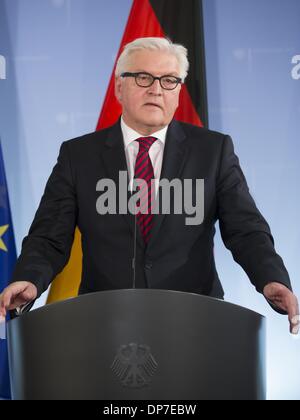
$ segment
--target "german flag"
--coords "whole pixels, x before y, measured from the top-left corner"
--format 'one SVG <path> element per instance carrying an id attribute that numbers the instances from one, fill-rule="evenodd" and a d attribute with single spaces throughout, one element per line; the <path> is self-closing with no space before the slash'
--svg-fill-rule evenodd
<path id="1" fill-rule="evenodd" d="M 188 50 L 188 56 L 190 64 L 189 74 L 181 90 L 180 103 L 175 115 L 177 120 L 201 126 L 208 126 L 206 85 L 204 39 L 202 0 L 134 0 L 117 57 L 118 58 L 125 45 L 137 38 L 144 37 L 167 37 L 173 42 L 184 45 Z M 52 284 L 47 301 L 49 303 L 77 296 L 81 278 L 82 264 L 81 237 L 77 228 L 69 262 L 64 269 L 57 277 Z M 104 102 L 97 125 L 97 130 L 113 125 L 121 115 L 121 107 L 114 94 L 114 66 Z"/>

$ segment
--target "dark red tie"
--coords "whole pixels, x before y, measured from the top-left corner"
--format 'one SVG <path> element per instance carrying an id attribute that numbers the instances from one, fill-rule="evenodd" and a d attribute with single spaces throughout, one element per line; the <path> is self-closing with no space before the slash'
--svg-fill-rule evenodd
<path id="1" fill-rule="evenodd" d="M 141 211 L 137 213 L 137 222 L 140 228 L 141 233 L 144 240 L 145 244 L 147 244 L 150 238 L 152 225 L 153 225 L 153 215 L 151 212 L 152 206 L 154 199 L 151 189 L 151 180 L 154 179 L 154 173 L 153 168 L 149 154 L 149 150 L 152 145 L 157 139 L 153 137 L 141 137 L 136 140 L 139 144 L 139 149 L 135 164 L 135 169 L 134 178 L 142 179 L 146 182 L 145 187 L 141 189 L 140 196 L 140 202 L 136 203 L 140 206 Z"/>

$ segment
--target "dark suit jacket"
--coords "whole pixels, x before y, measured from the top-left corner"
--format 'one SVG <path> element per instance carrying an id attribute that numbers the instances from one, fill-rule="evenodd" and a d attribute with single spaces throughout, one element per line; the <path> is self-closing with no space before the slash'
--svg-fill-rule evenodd
<path id="1" fill-rule="evenodd" d="M 234 258 L 243 268 L 260 293 L 268 282 L 277 281 L 290 288 L 289 276 L 280 257 L 275 252 L 269 227 L 257 208 L 250 194 L 230 137 L 222 134 L 198 127 L 172 121 L 168 129 L 162 167 L 161 179 L 205 179 L 205 211 L 203 224 L 196 226 L 187 226 L 185 222 L 186 214 L 155 215 L 152 236 L 146 249 L 138 230 L 136 268 L 137 286 L 191 292 L 222 298 L 224 294 L 215 266 L 213 247 L 214 225 L 219 220 L 222 237 L 226 246 L 232 253 Z M 127 167 L 121 130 L 119 122 L 110 128 L 62 143 L 57 163 L 53 170 L 28 235 L 23 242 L 22 251 L 17 263 L 12 281 L 26 280 L 36 284 L 39 294 L 46 290 L 51 281 L 63 268 L 68 261 L 76 224 L 82 233 L 83 267 L 80 293 L 87 293 L 101 290 L 131 288 L 133 279 L 132 265 L 133 249 L 134 216 L 115 214 L 99 215 L 96 211 L 96 201 L 100 194 L 96 189 L 97 182 L 103 178 L 113 179 L 118 184 L 119 171 L 126 171 Z"/>

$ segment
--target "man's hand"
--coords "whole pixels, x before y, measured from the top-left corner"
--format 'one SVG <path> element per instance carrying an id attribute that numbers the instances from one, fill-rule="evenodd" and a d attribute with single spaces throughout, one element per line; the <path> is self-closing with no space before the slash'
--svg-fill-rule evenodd
<path id="1" fill-rule="evenodd" d="M 297 297 L 284 285 L 279 283 L 273 282 L 266 285 L 263 291 L 264 296 L 275 306 L 287 312 L 288 314 L 290 325 L 290 332 L 295 335 L 299 333 L 300 322 L 299 311 L 299 307 Z"/>
<path id="2" fill-rule="evenodd" d="M 8 310 L 12 310 L 33 300 L 37 297 L 37 289 L 35 285 L 29 282 L 21 281 L 12 283 L 6 288 L 3 291 L 0 295 L 0 323 L 5 321 L 6 314 Z"/>

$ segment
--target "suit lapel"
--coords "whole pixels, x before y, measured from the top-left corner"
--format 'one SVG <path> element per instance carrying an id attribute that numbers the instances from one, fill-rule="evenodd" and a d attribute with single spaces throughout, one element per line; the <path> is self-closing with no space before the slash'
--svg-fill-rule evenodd
<path id="1" fill-rule="evenodd" d="M 170 181 L 175 178 L 179 178 L 187 157 L 187 153 L 188 149 L 186 140 L 186 136 L 182 128 L 179 123 L 173 120 L 169 126 L 167 133 L 161 174 L 160 179 L 166 179 Z M 166 215 L 163 214 L 154 215 L 153 222 L 153 226 L 150 239 L 148 245 L 149 248 L 153 243 L 158 235 L 163 221 Z"/>
<path id="2" fill-rule="evenodd" d="M 185 133 L 179 123 L 174 120 L 170 123 L 167 133 L 166 141 L 163 159 L 161 175 L 160 179 L 166 179 L 170 181 L 175 178 L 179 178 L 186 160 L 188 150 Z M 128 190 L 129 179 L 123 139 L 120 123 L 120 121 L 109 130 L 101 157 L 109 179 L 113 180 L 118 187 L 119 183 L 119 171 L 126 171 L 127 175 L 127 204 L 131 194 Z M 165 216 L 164 214 L 156 214 L 153 219 L 153 225 L 151 237 L 148 244 L 148 248 L 151 246 L 158 234 Z M 134 235 L 135 216 L 128 212 L 123 216 Z M 143 239 L 141 235 L 140 230 L 137 225 L 137 242 L 141 247 L 145 247 Z"/>
<path id="3" fill-rule="evenodd" d="M 104 150 L 101 155 L 103 162 L 104 166 L 106 169 L 109 179 L 113 180 L 116 186 L 119 186 L 119 171 L 126 171 L 127 175 L 127 204 L 132 193 L 128 191 L 129 179 L 127 164 L 122 133 L 119 120 L 119 122 L 113 126 L 112 126 L 105 141 L 105 146 Z M 134 236 L 135 224 L 135 216 L 128 212 L 123 215 L 131 230 Z M 140 230 L 137 226 L 137 241 L 140 246 L 145 247 L 144 242 L 140 232 Z M 118 204 L 118 198 L 117 201 Z"/>

